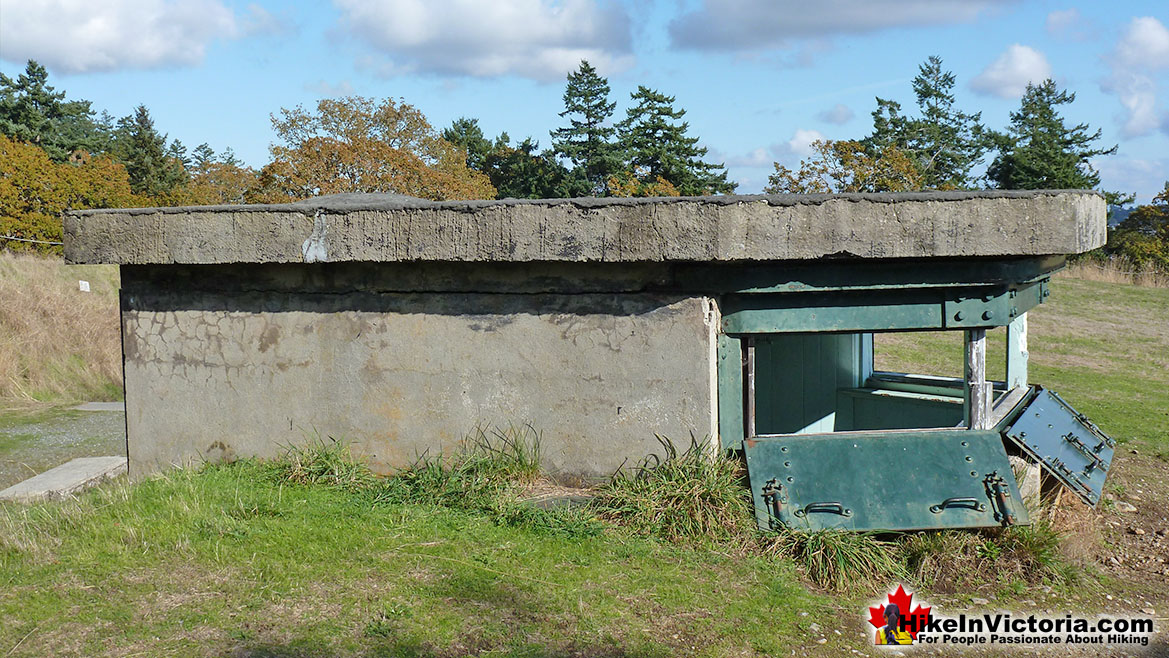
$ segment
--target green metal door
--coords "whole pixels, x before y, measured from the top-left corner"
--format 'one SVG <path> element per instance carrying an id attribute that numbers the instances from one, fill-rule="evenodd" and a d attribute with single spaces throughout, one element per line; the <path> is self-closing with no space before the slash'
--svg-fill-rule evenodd
<path id="1" fill-rule="evenodd" d="M 1003 435 L 1018 446 L 1062 482 L 1086 503 L 1095 506 L 1101 500 L 1104 484 L 1113 459 L 1115 442 L 1054 392 L 1035 385 L 1030 394 L 1020 406 L 1022 410 L 1014 415 L 1010 426 L 1003 430 Z"/>
<path id="2" fill-rule="evenodd" d="M 791 529 L 898 530 L 987 527 L 1028 522 L 1027 512 L 1021 501 L 1000 434 L 995 431 L 941 430 L 913 431 L 859 432 L 807 435 L 761 436 L 747 439 L 744 444 L 758 523 L 762 531 L 783 526 Z"/>

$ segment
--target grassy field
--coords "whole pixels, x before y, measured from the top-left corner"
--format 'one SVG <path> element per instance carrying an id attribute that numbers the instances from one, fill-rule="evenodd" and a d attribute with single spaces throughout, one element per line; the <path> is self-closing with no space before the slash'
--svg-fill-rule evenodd
<path id="1" fill-rule="evenodd" d="M 600 523 L 572 510 L 546 511 L 516 504 L 507 485 L 477 494 L 469 489 L 499 481 L 483 470 L 446 480 L 427 467 L 391 482 L 359 478 L 361 485 L 341 486 L 326 476 L 313 485 L 289 476 L 289 466 L 243 462 L 178 473 L 132 486 L 111 485 L 76 502 L 0 511 L 0 650 L 15 655 L 67 655 L 450 656 L 474 654 L 524 656 L 639 656 L 775 654 L 806 634 L 809 623 L 838 615 L 836 603 L 806 590 L 790 560 L 719 550 L 717 546 L 664 542 Z M 858 640 L 829 633 L 819 653 L 827 656 Z M 319 460 L 307 470 L 349 472 L 345 464 L 318 468 Z"/>
<path id="2" fill-rule="evenodd" d="M 116 266 L 67 266 L 59 259 L 0 251 L 0 412 L 42 408 L 48 405 L 64 405 L 86 401 L 116 400 L 121 398 L 121 353 L 117 304 L 118 271 Z M 90 283 L 90 292 L 80 291 L 79 280 Z"/>

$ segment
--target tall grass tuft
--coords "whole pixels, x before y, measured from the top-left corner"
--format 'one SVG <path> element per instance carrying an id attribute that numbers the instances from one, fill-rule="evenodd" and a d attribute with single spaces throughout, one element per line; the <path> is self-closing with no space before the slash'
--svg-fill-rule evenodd
<path id="1" fill-rule="evenodd" d="M 62 404 L 91 400 L 115 400 L 121 397 L 121 352 L 117 294 L 118 276 L 117 266 L 68 266 L 58 257 L 48 257 L 0 251 L 0 408 L 34 407 L 46 403 Z M 78 280 L 89 281 L 91 292 L 80 292 Z"/>
<path id="2" fill-rule="evenodd" d="M 411 503 L 427 503 L 469 509 L 490 509 L 499 499 L 510 496 L 519 486 L 533 481 L 539 474 L 539 435 L 530 425 L 512 426 L 504 428 L 476 428 L 452 455 L 423 455 L 412 465 L 398 472 L 384 482 L 378 497 L 380 501 Z"/>
<path id="3" fill-rule="evenodd" d="M 1082 583 L 1087 579 L 1088 572 L 1065 556 L 1060 549 L 1064 536 L 1053 528 L 1049 522 L 1032 518 L 1032 525 L 988 530 L 949 530 L 915 533 L 904 536 L 900 543 L 899 553 L 909 575 L 920 584 L 942 593 L 968 593 L 988 586 L 1005 587 L 1013 583 L 1063 585 Z"/>
<path id="4" fill-rule="evenodd" d="M 746 546 L 753 536 L 755 529 L 749 490 L 744 484 L 745 473 L 739 461 L 714 455 L 708 442 L 691 438 L 690 445 L 680 453 L 671 440 L 658 436 L 665 457 L 653 455 L 631 472 L 620 471 L 610 481 L 599 488 L 590 505 L 601 517 L 621 524 L 638 533 L 676 542 L 689 541 L 731 542 Z"/>
<path id="5" fill-rule="evenodd" d="M 760 540 L 764 553 L 786 555 L 802 567 L 809 580 L 823 588 L 833 590 L 849 590 L 886 582 L 905 573 L 895 543 L 879 540 L 874 534 L 829 530 L 802 532 L 783 530 L 765 536 Z"/>
<path id="6" fill-rule="evenodd" d="M 338 440 L 330 436 L 323 440 L 315 433 L 305 444 L 288 446 L 284 459 L 273 463 L 272 467 L 278 479 L 296 484 L 334 486 L 350 490 L 363 489 L 375 483 L 375 477 L 367 466 L 354 458 L 347 443 Z"/>

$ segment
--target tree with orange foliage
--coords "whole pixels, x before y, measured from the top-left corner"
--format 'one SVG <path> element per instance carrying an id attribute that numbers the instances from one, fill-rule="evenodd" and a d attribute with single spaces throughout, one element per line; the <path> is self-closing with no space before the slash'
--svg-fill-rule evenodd
<path id="1" fill-rule="evenodd" d="M 140 206 L 144 200 L 131 192 L 128 174 L 124 166 L 104 155 L 93 156 L 79 150 L 65 163 L 54 163 L 45 149 L 0 135 L 0 235 L 41 242 L 23 242 L 18 240 L 0 239 L 0 248 L 57 253 L 61 252 L 60 246 L 41 243 L 62 241 L 61 212 L 73 209 Z"/>
<path id="2" fill-rule="evenodd" d="M 846 193 L 851 192 L 891 192 L 922 190 L 921 175 L 913 161 L 907 154 L 893 146 L 885 146 L 872 156 L 861 142 L 853 141 L 818 140 L 812 144 L 813 154 L 800 163 L 799 170 L 795 171 L 774 162 L 775 172 L 770 177 L 764 192 L 770 194 Z"/>
<path id="3" fill-rule="evenodd" d="M 375 192 L 394 193 L 436 200 L 459 199 L 492 199 L 496 193 L 487 176 L 466 167 L 466 154 L 440 137 L 419 110 L 405 102 L 356 97 L 321 99 L 314 113 L 299 106 L 292 110 L 281 109 L 279 117 L 272 115 L 273 128 L 282 144 L 271 146 L 273 161 L 260 172 L 260 185 L 253 197 L 259 201 L 290 201 L 318 195 L 347 192 Z"/>
<path id="4" fill-rule="evenodd" d="M 672 197 L 681 195 L 677 188 L 671 183 L 659 175 L 651 181 L 649 169 L 639 166 L 636 171 L 628 170 L 608 177 L 606 184 L 607 195 L 614 197 Z"/>

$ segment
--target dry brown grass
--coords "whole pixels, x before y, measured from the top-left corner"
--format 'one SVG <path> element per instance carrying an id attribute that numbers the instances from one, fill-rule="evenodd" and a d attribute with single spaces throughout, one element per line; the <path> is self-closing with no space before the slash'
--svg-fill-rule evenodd
<path id="1" fill-rule="evenodd" d="M 0 408 L 27 408 L 47 404 L 62 404 L 87 400 L 113 400 L 121 396 L 121 355 L 117 301 L 118 273 L 115 266 L 68 266 L 58 257 L 45 257 L 0 251 Z M 91 292 L 80 292 L 78 280 L 90 281 Z"/>
<path id="2" fill-rule="evenodd" d="M 1087 260 L 1071 263 L 1058 275 L 1085 280 L 1135 285 L 1151 287 L 1169 287 L 1169 272 L 1156 269 L 1136 269 L 1122 259 L 1113 259 L 1103 261 Z"/>

